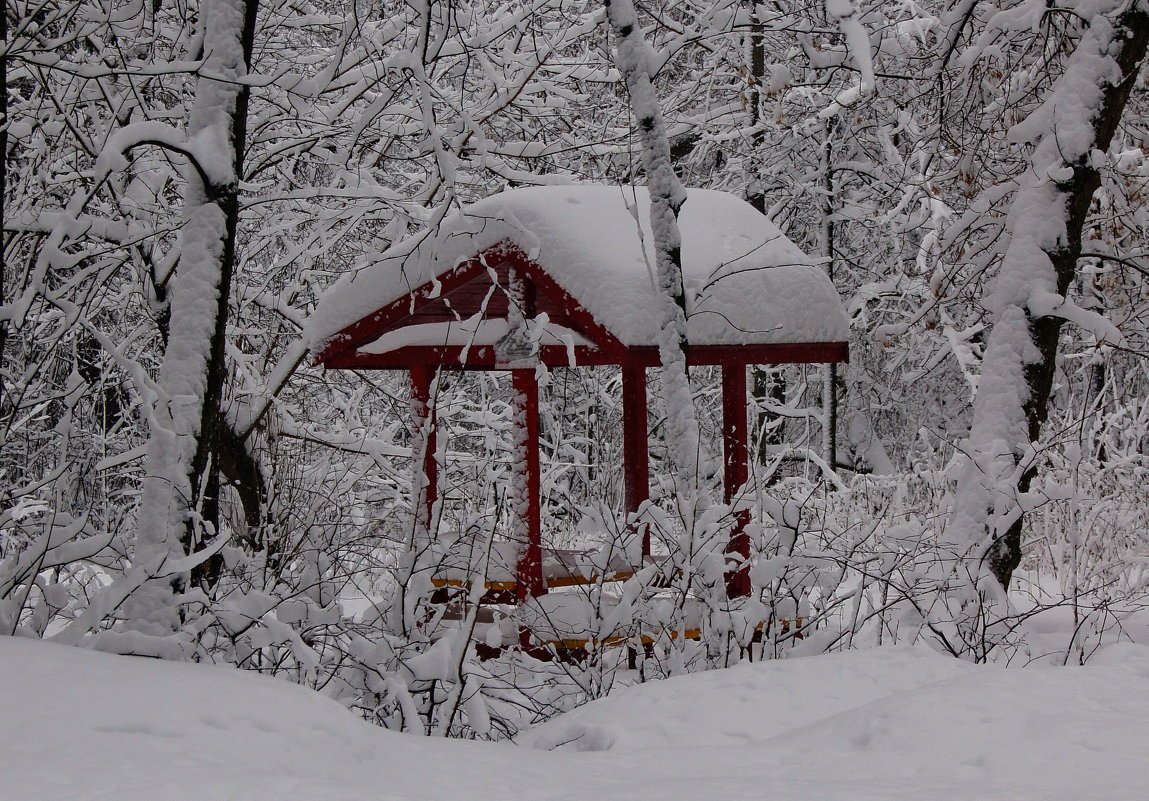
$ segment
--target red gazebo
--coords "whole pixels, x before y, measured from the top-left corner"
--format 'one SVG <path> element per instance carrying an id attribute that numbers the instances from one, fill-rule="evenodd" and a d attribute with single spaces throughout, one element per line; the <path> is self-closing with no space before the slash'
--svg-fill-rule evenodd
<path id="1" fill-rule="evenodd" d="M 518 599 L 545 594 L 540 511 L 538 368 L 618 364 L 622 373 L 625 507 L 634 513 L 649 496 L 646 369 L 658 365 L 659 306 L 650 258 L 649 198 L 645 188 L 578 184 L 509 190 L 453 212 L 421 234 L 393 246 L 370 265 L 341 279 L 323 297 L 309 328 L 317 363 L 328 369 L 399 369 L 409 371 L 417 421 L 428 433 L 422 466 L 426 488 L 418 502 L 423 525 L 429 527 L 439 485 L 431 385 L 436 370 L 512 370 L 521 458 L 517 460 L 516 535 L 521 542 L 512 586 Z M 733 194 L 692 188 L 680 214 L 684 279 L 688 308 L 688 363 L 721 366 L 725 500 L 729 503 L 748 478 L 747 365 L 846 362 L 848 324 L 836 291 L 824 274 L 764 216 Z M 727 574 L 729 596 L 749 595 L 749 577 L 745 569 Z M 748 558 L 749 542 L 738 526 L 727 551 Z"/>

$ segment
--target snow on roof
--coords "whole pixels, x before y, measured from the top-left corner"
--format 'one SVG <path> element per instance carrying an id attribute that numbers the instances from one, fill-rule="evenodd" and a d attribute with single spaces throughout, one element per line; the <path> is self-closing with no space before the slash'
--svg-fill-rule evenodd
<path id="1" fill-rule="evenodd" d="M 394 245 L 376 261 L 338 280 L 323 296 L 306 332 L 313 350 L 319 350 L 334 334 L 504 240 L 512 241 L 626 346 L 652 346 L 658 343 L 659 311 L 653 269 L 653 245 L 649 225 L 649 195 L 644 187 L 575 184 L 506 190 L 446 216 L 439 226 Z M 840 299 L 826 275 L 773 224 L 745 201 L 725 192 L 691 188 L 680 215 L 690 344 L 700 345 L 838 342 L 847 340 L 848 324 Z"/>

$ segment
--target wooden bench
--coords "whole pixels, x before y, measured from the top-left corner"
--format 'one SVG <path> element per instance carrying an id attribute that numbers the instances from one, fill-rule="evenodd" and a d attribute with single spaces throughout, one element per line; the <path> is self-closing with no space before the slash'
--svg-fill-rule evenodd
<path id="1" fill-rule="evenodd" d="M 474 565 L 486 562 L 484 590 L 480 604 L 506 604 L 516 602 L 518 586 L 516 570 L 519 548 L 513 541 L 492 543 L 489 553 L 477 553 L 477 547 L 451 547 L 442 552 L 432 583 L 437 592 L 431 597 L 433 603 L 444 603 L 458 594 L 452 590 L 470 592 L 475 574 Z M 543 548 L 541 569 L 544 588 L 548 590 L 605 583 L 623 582 L 633 577 L 639 568 L 633 562 L 640 561 L 643 567 L 663 561 L 661 557 L 628 558 L 621 549 L 605 552 L 595 549 L 565 549 Z"/>

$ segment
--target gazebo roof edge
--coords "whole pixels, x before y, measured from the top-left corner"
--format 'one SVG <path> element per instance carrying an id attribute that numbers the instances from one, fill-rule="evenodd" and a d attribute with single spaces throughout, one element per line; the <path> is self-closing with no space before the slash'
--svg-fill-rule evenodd
<path id="1" fill-rule="evenodd" d="M 395 245 L 372 266 L 340 280 L 323 298 L 307 329 L 317 363 L 332 364 L 334 356 L 366 344 L 396 325 L 417 323 L 416 310 L 472 281 L 482 280 L 493 267 L 508 261 L 576 315 L 586 337 L 607 350 L 649 347 L 657 344 L 660 306 L 644 250 L 650 235 L 642 216 L 648 201 L 644 189 L 578 185 L 567 187 L 539 187 L 499 193 L 444 219 L 440 227 Z M 688 336 L 692 346 L 723 347 L 845 343 L 849 327 L 837 293 L 826 277 L 767 219 L 743 201 L 726 193 L 691 189 L 682 213 L 684 274 L 690 306 Z M 620 350 L 614 363 L 627 361 Z"/>

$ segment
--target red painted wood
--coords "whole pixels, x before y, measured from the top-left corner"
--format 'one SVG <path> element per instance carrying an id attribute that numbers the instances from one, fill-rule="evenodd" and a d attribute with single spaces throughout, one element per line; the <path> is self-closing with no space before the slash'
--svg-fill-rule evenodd
<path id="1" fill-rule="evenodd" d="M 742 344 L 718 345 L 690 345 L 687 354 L 688 363 L 693 366 L 712 365 L 735 365 L 848 362 L 848 344 L 844 342 L 815 342 L 809 343 Z M 651 367 L 661 365 L 657 347 L 637 346 L 627 346 L 626 351 L 627 362 Z"/>
<path id="2" fill-rule="evenodd" d="M 749 479 L 748 460 L 747 382 L 745 365 L 722 365 L 722 415 L 724 470 L 724 499 L 727 504 L 732 502 L 738 489 Z M 725 553 L 730 554 L 735 567 L 724 574 L 728 598 L 748 597 L 751 592 L 749 573 L 750 539 L 744 530 L 749 521 L 749 510 L 739 510 L 735 515 L 735 522 Z"/>
<path id="3" fill-rule="evenodd" d="M 469 348 L 465 365 L 461 361 L 463 346 L 409 346 L 382 354 L 363 353 L 350 349 L 332 355 L 323 363 L 327 369 L 406 369 L 413 364 L 426 364 L 462 369 L 490 370 L 495 368 L 493 349 L 486 346 Z M 799 343 L 768 345 L 690 346 L 688 360 L 692 366 L 806 363 L 824 363 L 848 360 L 847 343 Z M 639 367 L 656 367 L 660 365 L 657 348 L 625 347 L 621 360 L 615 353 L 590 346 L 576 345 L 574 349 L 576 366 L 628 365 Z M 545 345 L 540 348 L 540 360 L 549 367 L 570 367 L 569 350 L 563 345 Z"/>
<path id="4" fill-rule="evenodd" d="M 497 366 L 493 347 L 484 345 L 465 349 L 462 345 L 444 346 L 408 346 L 381 354 L 367 353 L 351 350 L 333 356 L 324 366 L 328 369 L 357 369 L 364 370 L 387 369 L 407 369 L 413 364 L 433 365 L 451 369 L 472 370 L 487 370 L 506 369 Z M 565 345 L 545 345 L 540 347 L 539 359 L 545 366 L 556 368 L 571 367 L 570 353 Z M 617 365 L 618 361 L 612 358 L 604 358 L 602 352 L 590 346 L 576 345 L 574 349 L 574 366 L 607 365 Z M 465 350 L 467 354 L 465 364 L 462 357 Z"/>
<path id="5" fill-rule="evenodd" d="M 517 269 L 520 275 L 525 275 L 541 294 L 548 296 L 563 309 L 569 326 L 585 336 L 606 353 L 615 356 L 618 360 L 610 363 L 620 364 L 625 355 L 626 348 L 619 340 L 557 282 L 537 264 L 529 259 L 523 251 L 512 245 L 507 251 L 506 261 Z"/>
<path id="6" fill-rule="evenodd" d="M 528 262 L 524 256 L 515 260 L 515 274 L 523 283 L 523 305 L 522 314 L 525 320 L 537 317 L 540 293 L 534 280 L 527 275 L 525 266 Z M 508 269 L 508 281 L 511 276 Z M 512 266 L 508 260 L 508 266 Z"/>
<path id="7" fill-rule="evenodd" d="M 516 422 L 521 428 L 517 435 L 524 444 L 523 453 L 514 454 L 516 471 L 525 471 L 525 497 L 516 496 L 514 513 L 519 517 L 520 524 L 516 529 L 525 533 L 526 541 L 521 549 L 516 568 L 516 594 L 519 600 L 544 594 L 547 590 L 542 574 L 541 527 L 541 490 L 539 410 L 539 391 L 534 369 L 516 369 L 511 372 L 515 399 Z"/>
<path id="8" fill-rule="evenodd" d="M 336 355 L 359 346 L 375 338 L 388 329 L 397 321 L 408 315 L 416 308 L 426 303 L 432 296 L 455 290 L 487 270 L 479 258 L 475 258 L 461 264 L 440 276 L 438 285 L 431 281 L 390 302 L 371 314 L 351 324 L 329 339 L 326 345 L 314 362 L 325 365 Z"/>
<path id="9" fill-rule="evenodd" d="M 621 364 L 625 350 L 621 343 L 564 289 L 512 242 L 503 241 L 440 276 L 437 282 L 429 282 L 390 302 L 375 312 L 351 324 L 332 337 L 314 362 L 328 367 L 345 366 L 346 354 L 387 332 L 411 324 L 462 319 L 484 310 L 490 318 L 506 318 L 506 295 L 497 291 L 487 297 L 492 284 L 491 273 L 504 285 L 511 266 L 539 292 L 538 311 L 546 311 L 553 322 L 575 330 L 615 357 L 606 363 Z"/>
<path id="10" fill-rule="evenodd" d="M 748 479 L 748 431 L 746 394 L 747 388 L 746 367 L 742 365 L 723 365 L 722 370 L 722 413 L 724 468 L 724 501 L 730 504 L 736 492 Z"/>
<path id="11" fill-rule="evenodd" d="M 625 364 L 622 368 L 624 500 L 626 511 L 630 513 L 636 512 L 644 501 L 649 499 L 648 397 L 647 392 L 646 367 Z M 650 539 L 649 528 L 644 525 L 642 535 L 642 556 L 650 556 Z"/>
<path id="12" fill-rule="evenodd" d="M 748 597 L 753 593 L 749 574 L 750 538 L 745 530 L 750 520 L 750 510 L 743 509 L 735 512 L 735 522 L 725 552 L 731 557 L 727 560 L 733 564 L 733 569 L 724 572 L 727 596 L 729 599 Z"/>
<path id="13" fill-rule="evenodd" d="M 421 467 L 424 483 L 416 500 L 420 525 L 426 530 L 430 531 L 433 520 L 433 511 L 438 495 L 438 462 L 436 458 L 437 446 L 437 420 L 431 390 L 434 368 L 424 365 L 410 367 L 411 391 L 411 403 L 415 432 L 426 431 L 426 440 Z"/>

